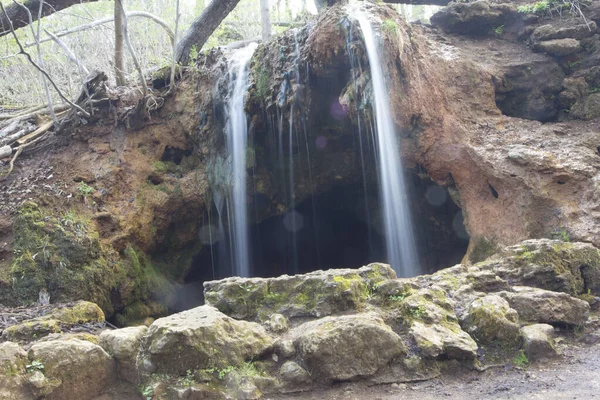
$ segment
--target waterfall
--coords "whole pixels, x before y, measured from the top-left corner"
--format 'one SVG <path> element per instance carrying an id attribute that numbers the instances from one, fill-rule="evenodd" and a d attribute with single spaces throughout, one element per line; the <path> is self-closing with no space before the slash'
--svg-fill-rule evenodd
<path id="1" fill-rule="evenodd" d="M 373 107 L 378 155 L 378 168 L 388 260 L 399 277 L 417 276 L 420 272 L 407 195 L 403 172 L 401 156 L 388 96 L 388 89 L 382 67 L 382 58 L 373 27 L 367 15 L 361 8 L 352 6 L 349 15 L 357 21 L 363 34 L 365 47 L 367 52 L 370 68 L 373 91 Z"/>
<path id="2" fill-rule="evenodd" d="M 226 129 L 228 154 L 231 160 L 233 173 L 231 193 L 232 204 L 233 248 L 233 273 L 238 276 L 245 277 L 250 277 L 250 267 L 249 240 L 247 210 L 246 169 L 247 136 L 248 130 L 247 119 L 244 109 L 244 99 L 248 83 L 248 65 L 253 54 L 257 47 L 257 43 L 253 43 L 248 46 L 235 52 L 229 64 L 229 100 L 226 108 L 228 119 Z"/>

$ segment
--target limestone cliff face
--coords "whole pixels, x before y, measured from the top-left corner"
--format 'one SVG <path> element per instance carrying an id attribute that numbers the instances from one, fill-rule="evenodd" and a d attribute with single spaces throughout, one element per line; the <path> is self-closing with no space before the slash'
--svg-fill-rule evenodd
<path id="1" fill-rule="evenodd" d="M 599 203 L 600 131 L 598 127 L 598 77 L 599 37 L 593 22 L 583 28 L 581 21 L 547 20 L 516 11 L 513 6 L 479 3 L 452 5 L 433 19 L 438 27 L 408 25 L 388 6 L 367 5 L 385 47 L 384 67 L 405 166 L 417 170 L 449 189 L 455 203 L 461 208 L 471 240 L 466 261 L 480 261 L 500 247 L 531 238 L 566 237 L 600 246 Z M 22 249 L 29 253 L 30 296 L 46 285 L 54 299 L 65 294 L 55 268 L 40 276 L 34 270 L 60 264 L 63 246 L 44 246 L 44 241 L 58 236 L 45 233 L 39 238 L 42 249 L 29 248 L 18 241 L 22 233 L 12 221 L 23 200 L 32 199 L 40 209 L 38 224 L 69 225 L 69 220 L 86 222 L 79 231 L 94 238 L 96 259 L 109 260 L 116 273 L 98 301 L 109 314 L 114 313 L 129 321 L 163 313 L 176 302 L 177 283 L 188 275 L 192 257 L 212 240 L 206 237 L 214 193 L 227 188 L 227 164 L 224 152 L 224 118 L 226 58 L 221 50 L 212 50 L 186 72 L 175 95 L 134 130 L 115 124 L 108 107 L 89 123 L 63 135 L 48 156 L 36 153 L 3 183 L 0 210 L 0 300 L 14 299 L 12 280 L 25 271 L 12 251 Z M 252 60 L 247 106 L 250 123 L 248 203 L 254 208 L 254 223 L 289 209 L 289 148 L 294 156 L 295 204 L 315 193 L 323 193 L 335 185 L 360 183 L 364 176 L 374 192 L 376 179 L 375 163 L 367 154 L 364 175 L 356 142 L 359 131 L 367 134 L 372 119 L 368 65 L 360 35 L 342 6 L 334 6 L 298 32 L 291 31 L 259 47 Z M 81 289 L 76 295 L 85 299 L 89 291 Z M 33 255 L 50 248 L 51 252 L 43 257 Z M 290 124 L 296 141 L 289 144 Z M 589 17 L 597 20 L 598 12 L 593 8 Z M 90 265 L 87 259 L 76 265 Z M 280 145 L 287 150 L 279 156 Z"/>

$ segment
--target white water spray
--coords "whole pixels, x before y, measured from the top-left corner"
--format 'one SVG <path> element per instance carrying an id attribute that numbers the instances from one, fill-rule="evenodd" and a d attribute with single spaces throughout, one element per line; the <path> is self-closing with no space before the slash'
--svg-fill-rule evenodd
<path id="1" fill-rule="evenodd" d="M 245 277 L 250 277 L 249 232 L 248 234 L 246 175 L 247 119 L 244 109 L 244 98 L 248 84 L 248 65 L 253 54 L 257 47 L 255 42 L 246 47 L 235 52 L 229 66 L 230 87 L 229 92 L 229 101 L 227 106 L 228 120 L 226 129 L 228 150 L 233 168 L 232 195 L 233 233 L 233 245 L 234 249 L 233 264 L 233 273 L 238 276 Z"/>
<path id="2" fill-rule="evenodd" d="M 373 94 L 379 164 L 379 171 L 387 251 L 389 261 L 399 277 L 410 277 L 418 275 L 420 271 L 414 237 L 404 179 L 400 151 L 390 107 L 390 100 L 387 95 L 388 89 L 381 65 L 382 61 L 372 24 L 364 10 L 353 5 L 349 10 L 349 15 L 358 21 L 363 34 L 370 67 L 373 90 Z"/>

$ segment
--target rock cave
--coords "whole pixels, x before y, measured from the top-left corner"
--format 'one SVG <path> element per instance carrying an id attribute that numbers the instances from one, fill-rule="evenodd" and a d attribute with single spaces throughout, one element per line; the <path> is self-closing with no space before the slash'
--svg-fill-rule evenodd
<path id="1" fill-rule="evenodd" d="M 265 17 L 276 13 L 252 0 L 223 0 L 185 8 L 183 37 L 145 11 L 124 14 L 158 23 L 166 48 L 138 22 L 130 25 L 134 49 L 145 63 L 161 57 L 175 61 L 120 78 L 117 57 L 90 73 L 83 84 L 72 79 L 94 63 L 64 31 L 39 43 L 42 49 L 72 47 L 84 63 L 78 66 L 50 65 L 49 74 L 69 73 L 54 82 L 74 99 L 48 107 L 26 102 L 45 93 L 25 82 L 18 48 L 0 56 L 10 80 L 0 77 L 0 400 L 312 399 L 355 398 L 497 398 L 499 392 L 518 398 L 592 397 L 600 364 L 600 157 L 600 32 L 600 2 L 583 0 L 454 2 L 427 0 L 429 11 L 369 1 L 317 1 L 314 10 L 271 23 Z M 29 2 L 1 6 L 0 25 L 14 27 L 0 33 L 19 40 Z M 241 23 L 261 26 L 262 41 L 236 27 Z M 45 0 L 58 10 L 76 3 L 72 0 Z M 79 39 L 97 41 L 96 30 Z"/>

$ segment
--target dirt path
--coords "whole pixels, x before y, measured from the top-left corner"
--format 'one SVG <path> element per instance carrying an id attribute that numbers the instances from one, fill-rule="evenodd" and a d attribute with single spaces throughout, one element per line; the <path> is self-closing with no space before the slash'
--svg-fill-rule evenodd
<path id="1" fill-rule="evenodd" d="M 374 386 L 370 387 L 357 383 L 348 383 L 340 384 L 324 390 L 278 396 L 267 396 L 274 400 L 307 400 L 311 399 L 328 400 L 389 400 L 393 399 L 412 400 L 456 399 L 465 400 L 504 399 L 530 400 L 567 399 L 600 399 L 600 341 L 592 345 L 582 343 L 563 349 L 563 356 L 553 361 L 531 366 L 526 371 L 509 366 L 502 368 L 490 369 L 482 373 L 474 372 L 463 373 L 456 376 L 444 376 L 438 379 L 424 382 L 407 384 Z"/>

